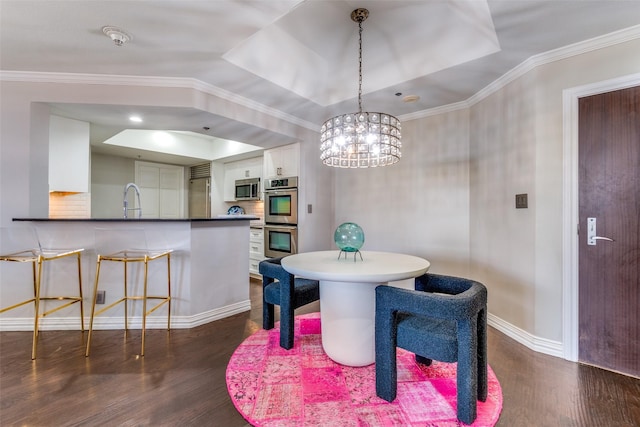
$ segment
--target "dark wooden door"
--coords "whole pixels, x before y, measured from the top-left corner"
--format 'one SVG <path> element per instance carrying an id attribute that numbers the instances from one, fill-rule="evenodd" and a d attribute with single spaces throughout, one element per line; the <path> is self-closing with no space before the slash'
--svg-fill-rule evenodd
<path id="1" fill-rule="evenodd" d="M 579 307 L 579 361 L 639 377 L 640 376 L 640 86 L 579 99 Z M 587 243 L 588 218 L 595 218 L 596 235 L 614 240 L 595 240 L 595 246 Z"/>

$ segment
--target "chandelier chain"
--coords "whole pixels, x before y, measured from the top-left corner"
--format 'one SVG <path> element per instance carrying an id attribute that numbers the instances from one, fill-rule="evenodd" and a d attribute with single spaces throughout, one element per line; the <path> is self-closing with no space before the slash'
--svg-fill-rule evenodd
<path id="1" fill-rule="evenodd" d="M 358 20 L 359 30 L 359 81 L 358 98 L 359 112 L 362 113 L 362 34 L 363 30 L 362 25 L 362 20 Z"/>

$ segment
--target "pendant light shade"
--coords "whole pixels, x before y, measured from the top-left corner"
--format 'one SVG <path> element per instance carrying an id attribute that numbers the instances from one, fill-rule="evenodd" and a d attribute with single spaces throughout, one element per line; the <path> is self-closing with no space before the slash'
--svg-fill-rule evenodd
<path id="1" fill-rule="evenodd" d="M 401 127 L 400 120 L 390 114 L 377 112 L 362 112 L 362 22 L 367 18 L 369 13 L 367 9 L 356 9 L 351 14 L 351 19 L 359 24 L 359 89 L 358 94 L 359 112 L 342 114 L 326 120 L 321 128 L 321 161 L 328 166 L 346 168 L 365 168 L 390 165 L 398 162 L 401 156 Z"/>

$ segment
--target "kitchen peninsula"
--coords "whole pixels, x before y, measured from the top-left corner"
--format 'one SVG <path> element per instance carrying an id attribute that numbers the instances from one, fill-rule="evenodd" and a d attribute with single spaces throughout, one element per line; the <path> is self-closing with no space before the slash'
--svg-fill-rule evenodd
<path id="1" fill-rule="evenodd" d="M 189 328 L 238 313 L 250 309 L 249 292 L 249 222 L 260 218 L 248 216 L 200 219 L 126 219 L 122 218 L 84 219 L 14 218 L 13 221 L 27 222 L 36 228 L 43 247 L 85 248 L 82 259 L 82 273 L 84 300 L 88 303 L 92 297 L 95 274 L 96 254 L 95 229 L 128 229 L 141 228 L 145 230 L 148 248 L 169 248 L 173 250 L 171 257 L 172 305 L 172 328 Z M 100 289 L 106 291 L 106 304 L 115 301 L 122 293 L 122 268 L 110 268 L 115 271 L 100 270 Z M 96 318 L 95 329 L 123 329 L 122 316 L 116 309 L 113 313 Z M 152 263 L 148 266 L 150 288 L 154 282 L 166 283 L 166 267 Z M 158 310 L 147 318 L 147 328 L 166 328 L 166 310 Z M 42 326 L 46 329 L 69 329 L 76 324 L 68 326 L 68 319 L 54 317 L 45 318 Z M 133 328 L 141 318 L 136 311 L 132 321 Z M 25 317 L 25 325 L 32 323 L 32 318 Z"/>

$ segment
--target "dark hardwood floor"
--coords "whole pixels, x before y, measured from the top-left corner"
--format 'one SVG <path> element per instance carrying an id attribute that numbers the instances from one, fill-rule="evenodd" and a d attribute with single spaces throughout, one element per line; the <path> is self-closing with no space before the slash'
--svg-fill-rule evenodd
<path id="1" fill-rule="evenodd" d="M 126 337 L 124 331 L 95 331 L 90 358 L 84 358 L 84 335 L 78 331 L 45 331 L 41 333 L 37 361 L 30 361 L 30 332 L 0 332 L 0 426 L 212 426 L 231 427 L 248 425 L 235 409 L 226 391 L 225 372 L 228 361 L 235 348 L 261 325 L 261 291 L 257 281 L 251 281 L 252 310 L 190 330 L 148 330 L 145 357 L 139 357 L 140 331 L 131 331 Z M 501 383 L 505 404 L 497 426 L 563 426 L 640 426 L 640 380 L 533 352 L 493 329 L 489 331 L 489 362 Z M 298 312 L 319 311 L 319 304 L 311 304 Z"/>

